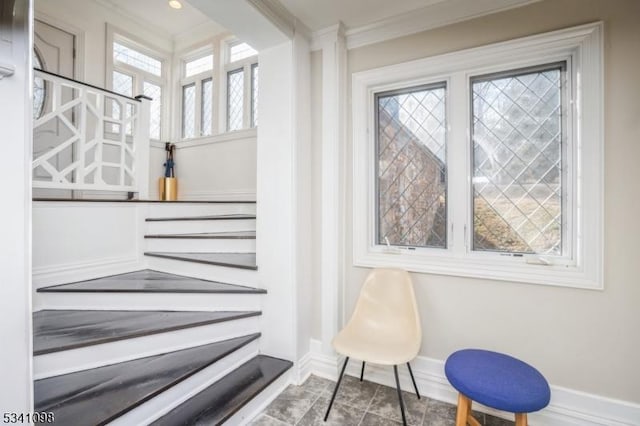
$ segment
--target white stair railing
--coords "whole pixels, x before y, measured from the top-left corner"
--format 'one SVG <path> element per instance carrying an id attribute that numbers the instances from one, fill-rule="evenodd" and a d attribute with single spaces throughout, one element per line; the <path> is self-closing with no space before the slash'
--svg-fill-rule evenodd
<path id="1" fill-rule="evenodd" d="M 137 192 L 140 199 L 148 198 L 149 141 L 150 100 L 145 97 L 132 98 L 41 70 L 34 70 L 35 84 L 41 88 L 37 102 L 41 108 L 34 107 L 34 141 L 32 171 L 34 188 L 92 191 L 114 191 Z"/>

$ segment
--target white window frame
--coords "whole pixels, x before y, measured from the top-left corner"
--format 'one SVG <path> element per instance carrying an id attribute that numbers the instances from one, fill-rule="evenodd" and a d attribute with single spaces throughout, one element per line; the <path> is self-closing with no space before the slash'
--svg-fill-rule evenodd
<path id="1" fill-rule="evenodd" d="M 133 77 L 133 97 L 144 94 L 144 81 L 161 86 L 162 96 L 160 140 L 150 139 L 154 142 L 159 142 L 168 139 L 170 132 L 169 120 L 170 114 L 171 95 L 168 82 L 170 81 L 170 56 L 169 54 L 149 45 L 135 36 L 117 28 L 110 24 L 107 24 L 106 49 L 106 60 L 105 87 L 109 90 L 113 90 L 113 72 L 115 71 L 123 73 Z M 124 63 L 115 62 L 113 56 L 113 45 L 114 41 L 145 54 L 161 62 L 161 76 L 157 76 L 153 74 Z"/>
<path id="2" fill-rule="evenodd" d="M 180 79 L 178 83 L 176 99 L 179 99 L 178 113 L 177 140 L 184 141 L 188 141 L 201 138 L 207 138 L 219 133 L 218 116 L 216 106 L 219 104 L 218 99 L 218 80 L 216 77 L 217 63 L 219 58 L 213 46 L 215 44 L 207 43 L 206 45 L 197 49 L 189 50 L 189 53 L 180 57 Z M 184 138 L 183 133 L 183 87 L 191 84 L 195 84 L 195 136 L 191 138 Z M 213 106 L 212 127 L 210 135 L 203 135 L 202 122 L 202 86 L 204 81 L 211 79 L 213 84 L 213 95 L 212 104 Z M 208 55 L 213 55 L 213 65 L 212 69 L 187 77 L 186 74 L 186 63 L 203 57 Z"/>
<path id="3" fill-rule="evenodd" d="M 353 245 L 354 265 L 366 267 L 395 266 L 416 272 L 593 289 L 603 289 L 603 178 L 604 174 L 603 73 L 603 24 L 598 22 L 580 26 L 356 73 L 352 81 L 353 125 Z M 571 110 L 567 123 L 568 146 L 567 155 L 569 189 L 572 193 L 564 207 L 570 215 L 565 231 L 572 244 L 569 257 L 565 259 L 534 255 L 512 256 L 497 253 L 472 251 L 472 209 L 470 119 L 470 77 L 549 63 L 566 61 L 572 84 L 570 98 L 567 104 Z M 386 247 L 376 244 L 375 141 L 377 130 L 374 126 L 375 93 L 442 81 L 447 81 L 447 107 L 448 249 Z"/>
<path id="4" fill-rule="evenodd" d="M 259 64 L 258 55 L 254 55 L 234 62 L 230 62 L 230 51 L 232 47 L 243 42 L 234 37 L 223 40 L 224 48 L 224 74 L 223 94 L 222 98 L 224 101 L 224 127 L 227 132 L 236 132 L 254 128 L 252 125 L 252 68 L 255 64 Z M 244 85 L 243 90 L 243 124 L 241 129 L 231 130 L 228 129 L 228 73 L 239 70 L 243 70 Z"/>

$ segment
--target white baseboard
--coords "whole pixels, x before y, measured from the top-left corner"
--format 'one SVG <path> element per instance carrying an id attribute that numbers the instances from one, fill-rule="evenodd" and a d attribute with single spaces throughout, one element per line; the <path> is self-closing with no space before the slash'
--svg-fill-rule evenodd
<path id="1" fill-rule="evenodd" d="M 201 200 L 212 201 L 256 201 L 256 194 L 255 190 L 242 190 L 240 191 L 185 191 L 179 193 L 179 199 L 186 201 L 197 201 Z"/>
<path id="2" fill-rule="evenodd" d="M 556 426 L 640 426 L 640 404 L 600 396 L 557 386 L 551 385 L 551 401 L 548 407 L 539 412 L 529 414 L 529 423 L 533 426 L 543 425 Z M 413 372 L 421 394 L 430 398 L 453 404 L 457 404 L 457 392 L 449 383 L 444 374 L 444 361 L 420 356 L 411 363 Z M 305 379 L 311 374 L 335 380 L 338 374 L 344 358 L 324 355 L 321 351 L 321 342 L 311 339 L 310 352 L 299 360 L 300 378 Z M 392 367 L 366 364 L 365 379 L 395 388 L 395 381 Z M 512 420 L 513 416 L 509 413 L 502 412 L 474 403 L 474 409 L 496 416 Z M 399 367 L 401 387 L 409 392 L 413 389 L 407 368 Z M 350 360 L 345 373 L 359 378 L 361 365 L 360 360 Z"/>
<path id="3" fill-rule="evenodd" d="M 104 258 L 98 260 L 54 265 L 41 267 L 34 267 L 32 271 L 33 287 L 36 289 L 46 286 L 73 282 L 87 280 L 99 277 L 119 274 L 144 269 L 144 264 L 141 257 L 133 256 L 128 256 L 124 257 Z"/>

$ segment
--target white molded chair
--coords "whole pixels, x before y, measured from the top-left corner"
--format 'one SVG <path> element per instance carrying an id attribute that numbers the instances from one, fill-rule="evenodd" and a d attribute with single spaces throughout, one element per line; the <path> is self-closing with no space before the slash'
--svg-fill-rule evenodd
<path id="1" fill-rule="evenodd" d="M 411 278 L 408 272 L 398 269 L 374 269 L 368 276 L 364 283 L 351 318 L 348 323 L 333 340 L 333 347 L 338 353 L 346 356 L 344 363 L 324 419 L 326 422 L 350 357 L 363 360 L 360 379 L 362 381 L 366 362 L 393 366 L 403 422 L 406 426 L 405 410 L 400 387 L 397 365 L 406 363 L 418 398 L 420 397 L 409 362 L 418 355 L 422 339 L 421 325 Z"/>

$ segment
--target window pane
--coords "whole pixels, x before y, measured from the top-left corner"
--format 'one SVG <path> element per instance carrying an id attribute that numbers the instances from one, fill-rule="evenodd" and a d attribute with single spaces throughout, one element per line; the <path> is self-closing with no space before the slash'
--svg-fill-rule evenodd
<path id="1" fill-rule="evenodd" d="M 34 120 L 39 118 L 43 115 L 46 95 L 46 85 L 43 79 L 39 77 L 34 77 L 33 88 L 33 118 Z M 33 58 L 33 67 L 37 69 L 43 69 L 43 65 L 38 53 L 34 49 L 32 54 Z"/>
<path id="2" fill-rule="evenodd" d="M 182 135 L 184 139 L 195 137 L 195 84 L 191 84 L 183 87 L 183 94 L 182 98 L 183 102 L 182 107 Z"/>
<path id="3" fill-rule="evenodd" d="M 114 41 L 113 46 L 113 60 L 122 62 L 157 76 L 161 76 L 162 67 L 162 63 L 158 60 L 140 52 L 118 43 Z"/>
<path id="4" fill-rule="evenodd" d="M 442 84 L 426 86 L 396 92 L 379 94 L 376 101 L 377 113 L 377 195 L 378 199 L 377 226 L 377 243 L 390 245 L 446 248 L 447 239 L 446 170 L 446 111 L 445 106 L 446 86 Z"/>
<path id="5" fill-rule="evenodd" d="M 252 127 L 256 127 L 258 124 L 258 111 L 257 107 L 258 97 L 258 81 L 259 83 L 258 75 L 259 69 L 257 64 L 252 65 L 252 106 L 251 117 Z"/>
<path id="6" fill-rule="evenodd" d="M 201 110 L 202 136 L 208 136 L 212 135 L 213 102 L 213 84 L 212 79 L 207 79 L 202 82 L 202 103 Z"/>
<path id="7" fill-rule="evenodd" d="M 562 254 L 562 147 L 563 129 L 562 106 L 562 76 L 564 72 L 564 64 L 555 64 L 539 70 L 515 71 L 509 75 L 483 76 L 472 79 L 473 101 L 473 156 L 474 250 L 522 253 Z"/>
<path id="8" fill-rule="evenodd" d="M 204 72 L 209 71 L 213 69 L 213 54 L 208 55 L 185 63 L 185 76 L 188 77 Z"/>
<path id="9" fill-rule="evenodd" d="M 227 131 L 240 130 L 243 126 L 244 91 L 244 72 L 242 68 L 228 73 L 227 98 Z"/>
<path id="10" fill-rule="evenodd" d="M 229 62 L 233 62 L 247 58 L 252 56 L 257 55 L 258 52 L 251 47 L 251 46 L 246 43 L 239 43 L 230 46 L 229 51 L 230 56 L 229 58 Z"/>
<path id="11" fill-rule="evenodd" d="M 162 91 L 160 86 L 145 81 L 143 86 L 144 94 L 152 99 L 150 107 L 150 139 L 159 140 L 161 139 L 162 101 Z"/>
<path id="12" fill-rule="evenodd" d="M 126 74 L 121 73 L 117 71 L 113 71 L 112 80 L 112 91 L 129 97 L 133 96 L 133 77 Z M 116 100 L 110 99 L 112 114 L 112 118 L 119 120 L 124 120 L 125 117 L 121 117 L 121 105 Z M 120 126 L 116 124 L 107 127 L 111 133 L 120 133 Z M 133 127 L 131 122 L 126 125 L 126 134 L 130 136 L 133 132 Z M 130 117 L 133 112 L 130 105 L 127 108 L 127 112 L 126 117 Z"/>

